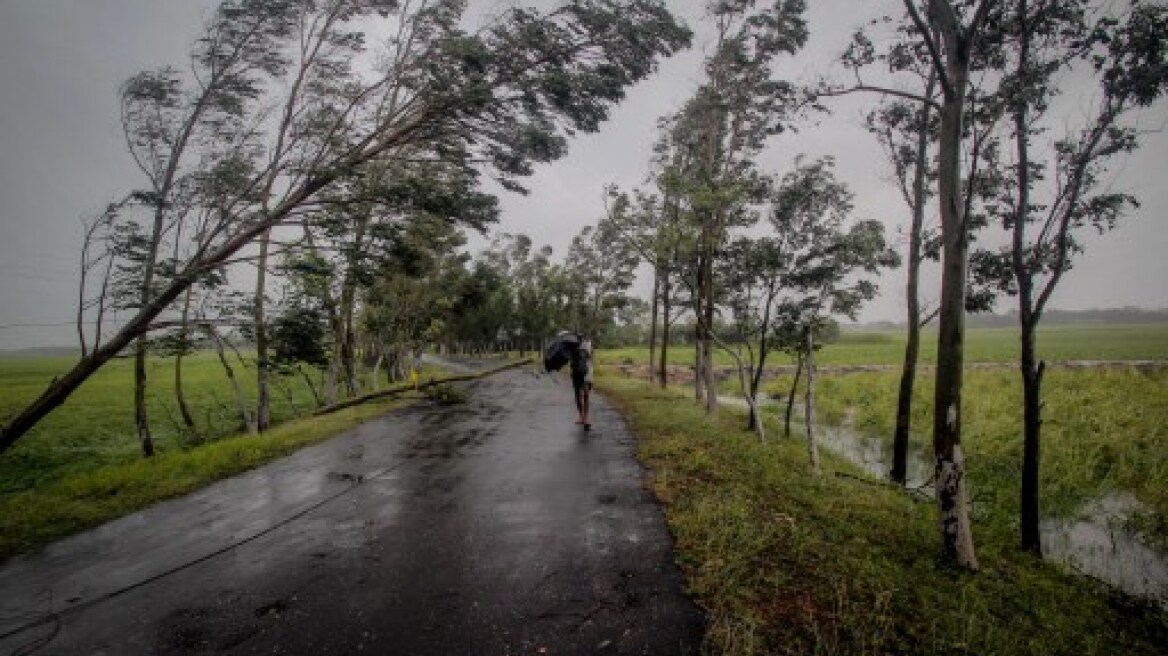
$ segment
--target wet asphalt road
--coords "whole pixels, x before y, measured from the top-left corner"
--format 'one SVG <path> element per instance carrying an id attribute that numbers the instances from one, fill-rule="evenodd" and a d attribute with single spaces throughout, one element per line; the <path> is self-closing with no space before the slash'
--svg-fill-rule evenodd
<path id="1" fill-rule="evenodd" d="M 643 486 L 645 476 L 633 456 L 632 436 L 610 405 L 594 394 L 593 432 L 575 427 L 570 382 L 523 367 L 467 384 L 469 403 L 450 407 L 419 406 L 388 415 L 261 468 L 58 543 L 33 556 L 0 566 L 0 636 L 37 620 L 50 619 L 0 640 L 0 655 L 39 645 L 36 654 L 697 654 L 702 632 L 702 614 L 683 594 L 662 512 Z"/>

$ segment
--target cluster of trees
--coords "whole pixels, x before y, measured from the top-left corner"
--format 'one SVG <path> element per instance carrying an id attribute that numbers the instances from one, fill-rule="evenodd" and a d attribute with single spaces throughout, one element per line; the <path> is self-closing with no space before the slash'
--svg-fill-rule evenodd
<path id="1" fill-rule="evenodd" d="M 808 37 L 801 0 L 781 0 L 775 3 L 717 2 L 708 7 L 716 31 L 703 82 L 677 112 L 663 118 L 647 186 L 626 192 L 609 187 L 608 219 L 653 272 L 653 301 L 651 305 L 650 368 L 661 385 L 666 385 L 666 356 L 676 322 L 683 317 L 694 323 L 695 397 L 710 413 L 717 410 L 718 393 L 713 354 L 720 348 L 737 360 L 740 384 L 750 409 L 749 427 L 765 436 L 756 403 L 767 358 L 777 350 L 795 354 L 802 370 L 812 377 L 818 336 L 832 324 L 832 316 L 855 317 L 863 303 L 876 295 L 875 275 L 882 269 L 899 265 L 899 257 L 887 247 L 882 221 L 852 219 L 853 195 L 834 173 L 834 160 L 796 158 L 794 169 L 783 176 L 759 169 L 758 160 L 771 138 L 791 126 L 814 102 L 812 95 L 793 84 L 773 79 L 772 68 L 779 58 L 796 54 Z M 814 434 L 814 385 L 809 385 L 806 400 L 808 450 L 815 470 L 819 460 Z"/>
<path id="2" fill-rule="evenodd" d="M 144 455 L 154 451 L 145 407 L 146 356 L 151 336 L 171 330 L 169 344 L 181 355 L 199 334 L 221 346 L 225 326 L 243 327 L 254 344 L 259 401 L 248 424 L 266 428 L 272 372 L 285 361 L 328 362 L 336 387 L 354 389 L 357 351 L 388 354 L 422 335 L 486 336 L 493 327 L 456 307 L 446 317 L 398 312 L 408 303 L 442 310 L 424 298 L 426 280 L 465 274 L 451 263 L 456 227 L 483 228 L 498 217 L 497 200 L 481 188 L 485 177 L 514 192 L 536 164 L 561 157 L 572 134 L 597 130 L 628 86 L 652 73 L 659 59 L 689 45 L 690 33 L 658 0 L 572 0 L 548 12 L 511 8 L 473 32 L 467 29 L 461 0 L 223 0 L 194 44 L 188 65 L 141 72 L 120 89 L 127 148 L 143 174 L 143 185 L 109 206 L 86 230 L 77 322 L 83 357 L 0 430 L 0 452 L 8 449 L 110 359 L 130 348 L 134 353 L 136 421 Z M 490 304 L 499 273 L 483 265 L 443 296 L 446 304 Z"/>
<path id="3" fill-rule="evenodd" d="M 855 74 L 854 84 L 832 88 L 826 93 L 875 92 L 887 99 L 869 118 L 869 127 L 885 148 L 911 215 L 907 322 L 910 332 L 898 407 L 893 477 L 903 483 L 919 328 L 935 314 L 939 321 L 933 436 L 944 552 L 964 568 L 978 568 L 968 516 L 968 494 L 961 442 L 962 373 L 965 312 L 986 309 L 1002 294 L 1015 298 L 1021 349 L 1019 367 L 1024 392 L 1020 527 L 1022 548 L 1040 555 L 1038 484 L 1043 364 L 1037 354 L 1036 330 L 1056 287 L 1084 246 L 1084 233 L 1110 231 L 1137 200 L 1114 186 L 1108 172 L 1138 145 L 1140 112 L 1162 98 L 1168 84 L 1168 8 L 1159 3 L 1025 0 L 1010 3 L 997 0 L 904 0 L 904 14 L 879 22 L 890 27 L 877 46 L 866 29 L 857 32 L 843 60 Z M 917 291 L 921 258 L 940 252 L 941 296 L 935 311 L 923 313 Z M 935 233 L 925 229 L 924 210 L 933 204 L 941 217 Z M 870 72 L 894 81 L 888 87 L 866 81 Z"/>
<path id="4" fill-rule="evenodd" d="M 712 413 L 717 406 L 711 352 L 720 346 L 737 359 L 752 426 L 762 433 L 755 402 L 762 365 L 773 348 L 795 353 L 808 378 L 806 405 L 810 459 L 818 465 L 813 431 L 815 334 L 832 314 L 851 315 L 876 292 L 870 274 L 905 261 L 908 336 L 897 412 L 892 479 L 904 484 L 921 327 L 936 318 L 939 324 L 933 435 L 940 525 L 945 555 L 964 568 L 976 569 L 965 459 L 961 446 L 963 355 L 966 312 L 989 309 L 1003 294 L 1015 298 L 1023 391 L 1020 529 L 1022 548 L 1040 554 L 1038 484 L 1043 364 L 1038 357 L 1036 330 L 1057 285 L 1084 247 L 1084 233 L 1109 231 L 1138 201 L 1108 176 L 1116 163 L 1139 146 L 1141 112 L 1161 99 L 1168 84 L 1168 7 L 1136 0 L 1118 5 L 1087 0 L 902 0 L 901 10 L 857 32 L 841 60 L 855 78 L 807 90 L 771 77 L 774 59 L 796 53 L 807 37 L 802 1 L 782 0 L 761 7 L 759 2 L 722 0 L 708 7 L 717 31 L 700 88 L 676 114 L 664 118 L 649 189 L 612 193 L 610 214 L 654 274 L 650 360 L 659 327 L 664 338 L 658 376 L 664 385 L 664 353 L 678 309 L 697 321 L 695 397 Z M 907 243 L 902 259 L 887 248 L 880 222 L 848 222 L 852 195 L 833 177 L 831 160 L 801 161 L 781 181 L 756 167 L 767 141 L 832 96 L 860 92 L 880 97 L 866 124 L 883 148 L 908 211 Z M 920 298 L 920 277 L 927 259 L 939 260 L 940 299 L 929 305 Z M 757 231 L 764 216 L 770 229 Z"/>

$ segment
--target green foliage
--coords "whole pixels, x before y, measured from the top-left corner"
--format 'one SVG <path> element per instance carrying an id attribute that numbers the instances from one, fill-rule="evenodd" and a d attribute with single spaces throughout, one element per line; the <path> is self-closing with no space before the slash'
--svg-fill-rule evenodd
<path id="1" fill-rule="evenodd" d="M 327 365 L 328 359 L 325 344 L 326 335 L 325 322 L 321 312 L 313 308 L 292 307 L 271 321 L 269 338 L 272 351 L 270 356 L 277 368 L 290 367 L 300 362 L 320 367 Z"/>
<path id="2" fill-rule="evenodd" d="M 952 571 L 940 564 L 934 508 L 878 481 L 866 480 L 851 466 L 827 454 L 823 477 L 810 476 L 804 444 L 794 440 L 761 441 L 742 430 L 739 414 L 728 410 L 709 418 L 680 391 L 663 391 L 642 382 L 601 377 L 600 388 L 616 397 L 639 436 L 639 452 L 650 468 L 653 488 L 664 504 L 690 591 L 708 613 L 708 651 L 721 654 L 929 654 L 936 653 L 1007 654 L 1157 654 L 1168 637 L 1168 621 L 1161 612 L 1114 597 L 1087 579 L 1064 574 L 1017 552 L 1011 532 L 977 524 L 982 572 L 971 576 Z"/>

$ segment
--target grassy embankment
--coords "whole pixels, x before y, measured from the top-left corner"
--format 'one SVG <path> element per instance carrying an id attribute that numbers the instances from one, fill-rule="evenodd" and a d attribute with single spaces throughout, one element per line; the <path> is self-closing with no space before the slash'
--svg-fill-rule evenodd
<path id="1" fill-rule="evenodd" d="M 823 476 L 814 477 L 809 470 L 805 446 L 800 440 L 773 439 L 765 444 L 743 430 L 742 412 L 726 411 L 711 419 L 692 404 L 681 386 L 665 391 L 612 374 L 599 378 L 600 387 L 621 405 L 640 437 L 640 456 L 649 465 L 653 487 L 664 502 L 691 593 L 708 610 L 710 652 L 730 654 L 865 654 L 888 653 L 1051 654 L 1159 654 L 1168 642 L 1168 621 L 1163 614 L 1016 552 L 1010 532 L 977 526 L 982 571 L 974 576 L 951 571 L 938 564 L 934 508 L 892 487 L 858 477 L 854 467 L 825 452 Z"/>
<path id="2" fill-rule="evenodd" d="M 1044 386 L 1044 435 L 1040 489 L 1042 509 L 1046 516 L 1069 516 L 1086 500 L 1114 491 L 1129 492 L 1149 506 L 1151 510 L 1134 521 L 1157 541 L 1168 542 L 1168 370 L 1161 368 L 1056 369 L 1048 369 Z M 998 518 L 989 525 L 1014 530 L 1021 465 L 1021 382 L 1012 363 L 1017 354 L 1016 332 L 1005 329 L 981 329 L 968 332 L 968 362 L 1004 362 L 1003 369 L 971 369 L 966 372 L 963 433 L 974 493 L 982 509 Z M 821 374 L 816 394 L 823 422 L 839 425 L 851 409 L 857 431 L 891 442 L 900 369 L 893 365 L 888 371 Z M 1163 360 L 1168 358 L 1168 326 L 1059 327 L 1044 330 L 1040 342 L 1041 353 L 1049 360 Z M 839 343 L 826 345 L 818 359 L 827 364 L 900 364 L 904 336 L 888 331 L 845 333 Z M 913 399 L 913 447 L 927 454 L 932 421 L 932 372 L 921 370 Z M 647 357 L 646 349 L 611 352 L 602 357 L 611 363 L 630 358 L 639 363 Z M 785 398 L 792 378 L 784 374 L 766 384 L 768 394 Z M 926 339 L 921 350 L 923 362 L 935 361 L 935 342 Z M 736 378 L 723 382 L 726 393 L 738 394 Z M 790 362 L 781 356 L 775 364 Z"/>
<path id="3" fill-rule="evenodd" d="M 213 354 L 200 354 L 188 359 L 184 367 L 187 396 L 199 427 L 197 434 L 178 428 L 173 393 L 173 361 L 153 358 L 149 362 L 149 410 L 158 454 L 151 460 L 142 459 L 132 420 L 132 361 L 116 360 L 95 374 L 66 402 L 0 458 L 0 559 L 32 549 L 52 540 L 262 464 L 409 402 L 409 395 L 400 400 L 384 399 L 319 417 L 302 417 L 316 408 L 312 394 L 302 378 L 282 379 L 273 391 L 272 414 L 277 427 L 259 436 L 244 435 L 225 373 Z M 0 359 L 0 421 L 41 392 L 49 380 L 72 362 L 68 358 L 15 357 Z M 232 363 L 250 401 L 254 402 L 254 372 Z M 426 370 L 423 377 L 442 376 L 438 370 Z"/>

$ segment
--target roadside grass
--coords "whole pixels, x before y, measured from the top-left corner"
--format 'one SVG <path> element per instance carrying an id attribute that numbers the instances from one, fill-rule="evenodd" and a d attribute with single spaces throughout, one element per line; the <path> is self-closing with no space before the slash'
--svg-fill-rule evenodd
<path id="1" fill-rule="evenodd" d="M 241 435 L 183 450 L 167 450 L 148 460 L 140 457 L 130 461 L 101 465 L 61 475 L 35 488 L 0 496 L 0 560 L 35 549 L 56 539 L 146 507 L 161 500 L 190 492 L 217 480 L 248 470 L 313 443 L 325 440 L 346 429 L 409 403 L 409 398 L 379 400 L 326 415 L 288 421 L 260 435 Z"/>
<path id="2" fill-rule="evenodd" d="M 1085 501 L 1115 491 L 1127 491 L 1149 506 L 1152 514 L 1141 519 L 1142 528 L 1157 540 L 1168 544 L 1168 369 L 1107 368 L 1081 370 L 1051 369 L 1046 372 L 1043 390 L 1043 422 L 1040 500 L 1044 516 L 1068 516 Z M 1022 453 L 1022 395 L 1020 378 L 1015 370 L 968 370 L 964 379 L 963 442 L 967 453 L 973 493 L 984 502 L 983 507 L 1008 522 L 1017 516 Z M 839 425 L 851 410 L 856 431 L 890 442 L 894 427 L 899 371 L 820 375 L 817 381 L 817 400 L 822 422 Z M 933 372 L 921 371 L 915 388 L 912 419 L 914 447 L 928 452 L 933 416 Z M 785 398 L 792 378 L 784 375 L 768 383 L 766 392 Z"/>
<path id="3" fill-rule="evenodd" d="M 975 654 L 1159 654 L 1168 642 L 1168 619 L 1161 611 L 1107 591 L 1103 586 L 1063 573 L 1015 550 L 1013 533 L 993 516 L 977 520 L 982 572 L 972 575 L 949 570 L 939 564 L 934 508 L 887 484 L 866 478 L 853 466 L 825 451 L 823 476 L 811 475 L 803 441 L 776 437 L 765 443 L 745 431 L 743 413 L 725 408 L 713 419 L 694 405 L 681 385 L 667 391 L 601 370 L 598 386 L 619 404 L 638 436 L 639 455 L 649 468 L 652 487 L 664 504 L 690 591 L 708 613 L 708 652 L 723 654 L 919 654 L 945 652 Z"/>
<path id="4" fill-rule="evenodd" d="M 1101 325 L 1040 327 L 1039 336 L 1041 357 L 1053 361 L 1076 360 L 1168 360 L 1168 324 L 1102 326 Z M 837 342 L 824 346 L 816 357 L 819 364 L 849 364 L 898 365 L 902 363 L 905 343 L 904 330 L 844 331 Z M 1015 328 L 981 328 L 968 330 L 965 356 L 966 362 L 1015 362 L 1018 356 L 1018 334 Z M 602 347 L 597 350 L 597 361 L 601 364 L 618 364 L 628 360 L 640 364 L 648 361 L 648 348 L 606 349 Z M 670 346 L 667 358 L 671 364 L 693 365 L 693 345 Z M 921 363 L 935 363 L 936 345 L 936 332 L 927 330 L 922 334 Z M 783 354 L 768 355 L 768 365 L 792 365 L 794 360 Z M 715 357 L 716 365 L 732 365 L 734 360 L 720 350 Z"/>

